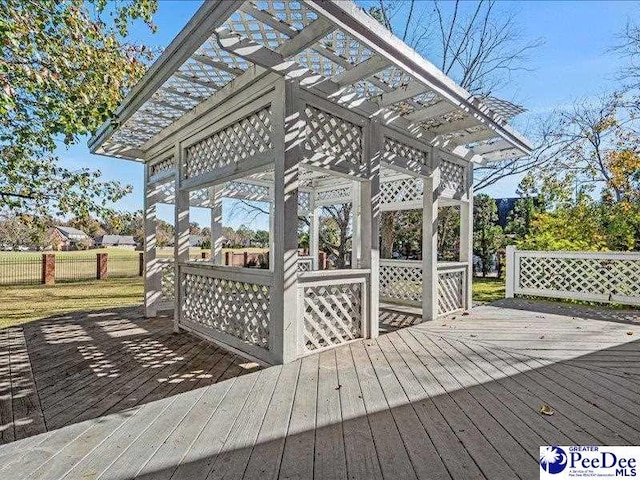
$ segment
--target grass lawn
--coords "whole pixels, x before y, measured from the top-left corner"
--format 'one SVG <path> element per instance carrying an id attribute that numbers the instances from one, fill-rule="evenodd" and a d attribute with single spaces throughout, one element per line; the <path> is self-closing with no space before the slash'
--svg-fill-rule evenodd
<path id="1" fill-rule="evenodd" d="M 82 311 L 140 305 L 143 299 L 143 278 L 119 278 L 68 283 L 59 283 L 55 285 L 29 285 L 7 286 L 0 287 L 0 328 L 26 323 L 51 316 L 76 311 Z"/>
<path id="2" fill-rule="evenodd" d="M 474 302 L 490 302 L 506 298 L 505 297 L 505 282 L 501 279 L 493 277 L 488 277 L 484 278 L 480 277 L 476 277 L 473 281 L 472 292 Z"/>

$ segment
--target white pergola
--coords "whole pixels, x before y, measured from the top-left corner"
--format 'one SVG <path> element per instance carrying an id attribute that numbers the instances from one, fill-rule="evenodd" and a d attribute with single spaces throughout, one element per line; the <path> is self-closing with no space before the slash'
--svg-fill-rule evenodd
<path id="1" fill-rule="evenodd" d="M 174 308 L 176 330 L 184 329 L 267 363 L 281 363 L 353 340 L 377 337 L 379 299 L 421 306 L 424 320 L 470 307 L 472 264 L 472 200 L 473 164 L 526 155 L 530 150 L 529 142 L 508 125 L 508 120 L 524 110 L 497 98 L 478 98 L 469 94 L 350 1 L 209 0 L 199 10 L 127 97 L 110 122 L 104 124 L 89 143 L 92 152 L 145 162 L 145 201 L 146 315 L 153 316 L 159 308 Z M 221 265 L 221 218 L 223 197 L 263 201 L 270 203 L 270 268 L 266 270 Z M 319 209 L 328 204 L 353 203 L 353 246 L 350 270 L 318 270 Z M 382 210 L 423 209 L 422 261 L 379 259 L 379 221 Z M 437 223 L 439 207 L 454 205 L 461 210 L 459 262 L 437 262 Z M 192 205 L 211 209 L 212 256 L 209 261 L 189 261 L 189 209 Z M 156 259 L 155 214 L 158 203 L 175 204 L 175 259 Z M 310 256 L 298 255 L 298 215 L 310 217 Z"/>

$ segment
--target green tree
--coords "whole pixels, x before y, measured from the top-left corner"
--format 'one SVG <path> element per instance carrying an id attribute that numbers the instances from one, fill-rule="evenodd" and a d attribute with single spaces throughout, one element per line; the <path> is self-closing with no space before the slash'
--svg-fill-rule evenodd
<path id="1" fill-rule="evenodd" d="M 269 238 L 270 236 L 268 231 L 262 230 L 257 230 L 254 235 L 253 239 L 259 246 L 264 247 L 269 245 Z"/>
<path id="2" fill-rule="evenodd" d="M 481 266 L 481 270 L 484 277 L 488 274 L 493 264 L 495 256 L 504 243 L 504 234 L 502 228 L 497 224 L 498 218 L 496 201 L 484 193 L 474 197 L 474 226 L 473 253 L 480 258 Z"/>
<path id="3" fill-rule="evenodd" d="M 130 188 L 115 182 L 102 182 L 100 172 L 88 169 L 73 170 L 62 167 L 53 152 L 60 141 L 68 145 L 84 135 L 90 134 L 111 115 L 122 99 L 123 93 L 133 86 L 145 71 L 145 63 L 150 57 L 149 49 L 126 42 L 129 25 L 140 18 L 153 29 L 152 18 L 157 6 L 156 0 L 126 0 L 114 3 L 103 0 L 4 0 L 0 5 L 0 30 L 2 34 L 0 65 L 0 209 L 32 214 L 36 218 L 44 218 L 48 214 L 84 216 L 106 212 L 110 203 L 129 192 Z"/>

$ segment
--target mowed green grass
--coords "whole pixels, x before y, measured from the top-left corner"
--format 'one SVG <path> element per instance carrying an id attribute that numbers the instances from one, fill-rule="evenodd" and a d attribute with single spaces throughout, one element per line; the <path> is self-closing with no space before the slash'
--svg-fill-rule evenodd
<path id="1" fill-rule="evenodd" d="M 483 303 L 495 301 L 505 298 L 505 282 L 503 279 L 492 277 L 475 277 L 473 281 L 472 293 L 474 302 L 481 302 Z"/>
<path id="2" fill-rule="evenodd" d="M 30 285 L 4 286 L 0 287 L 0 328 L 23 324 L 51 316 L 80 311 L 88 311 L 139 305 L 143 302 L 143 279 L 139 277 L 133 278 L 118 278 L 67 283 L 60 283 L 53 285 Z"/>

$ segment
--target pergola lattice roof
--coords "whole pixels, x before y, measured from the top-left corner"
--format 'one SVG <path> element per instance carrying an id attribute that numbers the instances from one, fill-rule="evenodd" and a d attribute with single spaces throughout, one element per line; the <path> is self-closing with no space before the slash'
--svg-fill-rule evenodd
<path id="1" fill-rule="evenodd" d="M 524 111 L 522 107 L 491 97 L 482 99 L 472 96 L 389 32 L 350 1 L 288 0 L 251 0 L 247 1 L 211 0 L 206 2 L 125 99 L 112 121 L 104 125 L 90 141 L 91 151 L 133 159 L 141 158 L 157 137 L 200 104 L 218 95 L 229 96 L 241 85 L 273 72 L 300 79 L 303 87 L 321 91 L 329 100 L 358 109 L 368 115 L 381 115 L 385 121 L 419 134 L 434 145 L 450 150 L 472 161 L 487 161 L 525 155 L 530 151 L 529 142 L 507 124 L 512 117 Z"/>

